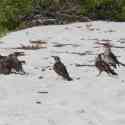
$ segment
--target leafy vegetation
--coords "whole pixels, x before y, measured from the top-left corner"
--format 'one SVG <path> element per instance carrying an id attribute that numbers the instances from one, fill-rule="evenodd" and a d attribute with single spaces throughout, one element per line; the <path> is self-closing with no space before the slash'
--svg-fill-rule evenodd
<path id="1" fill-rule="evenodd" d="M 44 14 L 42 13 L 46 11 L 49 12 L 54 11 L 58 12 L 60 10 L 66 10 L 74 8 L 79 12 L 80 16 L 86 16 L 92 19 L 110 20 L 117 21 L 125 21 L 125 0 L 1 0 L 0 7 L 0 33 L 17 29 L 20 25 L 24 25 L 24 21 L 23 23 L 22 18 L 23 17 L 34 14 Z"/>
<path id="2" fill-rule="evenodd" d="M 4 32 L 10 30 L 17 29 L 15 28 L 19 26 L 21 22 L 19 21 L 22 21 L 18 18 L 21 18 L 19 17 L 25 15 L 31 12 L 32 8 L 32 4 L 31 0 L 1 0 L 0 7 L 0 32 Z"/>
<path id="3" fill-rule="evenodd" d="M 82 7 L 84 11 L 85 12 L 83 13 L 91 18 L 97 19 L 108 20 L 121 21 L 125 21 L 125 0 L 82 0 L 84 1 L 80 0 L 82 1 L 82 5 L 83 5 Z"/>

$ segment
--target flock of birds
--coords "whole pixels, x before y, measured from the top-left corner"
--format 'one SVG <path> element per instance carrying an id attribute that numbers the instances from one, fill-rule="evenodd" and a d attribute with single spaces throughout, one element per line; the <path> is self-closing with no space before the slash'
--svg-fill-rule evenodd
<path id="1" fill-rule="evenodd" d="M 120 62 L 112 51 L 111 48 L 112 47 L 110 43 L 100 43 L 98 44 L 102 44 L 104 48 L 105 49 L 103 53 L 98 54 L 95 60 L 95 65 L 99 72 L 97 76 L 99 76 L 103 71 L 110 75 L 110 74 L 113 75 L 118 75 L 115 71 L 115 70 L 117 67 L 118 66 L 123 65 L 121 66 L 125 66 L 125 64 L 124 64 Z M 58 56 L 53 56 L 55 60 L 55 64 L 54 64 L 53 68 L 56 73 L 61 76 L 65 79 L 69 81 L 73 80 L 70 76 L 64 64 L 63 64 Z"/>
<path id="2" fill-rule="evenodd" d="M 123 65 L 121 66 L 125 66 L 125 64 L 124 64 L 120 62 L 112 51 L 111 48 L 112 47 L 110 43 L 98 43 L 102 45 L 103 45 L 104 49 L 105 49 L 103 53 L 99 53 L 96 58 L 95 61 L 95 65 L 99 72 L 97 76 L 101 76 L 99 75 L 103 72 L 105 72 L 110 75 L 110 74 L 113 75 L 118 75 L 115 71 L 115 70 L 117 67 L 118 66 Z M 15 52 L 7 56 L 4 56 L 0 55 L 0 73 L 5 74 L 9 74 L 13 72 L 13 71 L 17 72 L 21 72 L 21 73 L 25 74 L 25 72 L 22 65 L 23 63 L 24 65 L 25 61 L 20 61 L 18 58 L 18 56 L 22 56 L 25 54 L 22 52 Z M 65 65 L 63 64 L 58 56 L 51 56 L 54 58 L 55 62 L 53 66 L 53 70 L 60 76 L 66 80 L 71 81 L 73 80 L 70 76 Z"/>
<path id="3" fill-rule="evenodd" d="M 95 65 L 99 71 L 99 74 L 96 76 L 99 76 L 104 70 L 107 74 L 118 75 L 115 71 L 115 70 L 117 67 L 118 66 L 123 65 L 121 66 L 125 66 L 125 64 L 124 64 L 118 60 L 116 55 L 112 52 L 111 47 L 113 46 L 109 43 L 100 43 L 98 44 L 102 44 L 104 48 L 105 49 L 103 53 L 98 54 L 98 55 L 95 61 Z"/>

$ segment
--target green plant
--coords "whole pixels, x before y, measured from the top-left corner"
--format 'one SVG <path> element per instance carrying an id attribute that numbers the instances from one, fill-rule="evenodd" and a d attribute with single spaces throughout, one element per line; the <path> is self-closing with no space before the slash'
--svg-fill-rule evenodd
<path id="1" fill-rule="evenodd" d="M 0 25 L 3 27 L 7 28 L 8 30 L 12 30 L 16 28 L 21 22 L 20 21 L 20 16 L 22 16 L 30 12 L 32 7 L 31 0 L 1 0 L 0 9 Z"/>
<path id="2" fill-rule="evenodd" d="M 83 11 L 84 13 L 82 14 L 89 16 L 91 18 L 99 19 L 108 20 L 122 21 L 125 20 L 125 1 L 123 0 L 81 0 L 82 4 L 82 5 L 81 9 L 82 7 L 84 11 Z"/>

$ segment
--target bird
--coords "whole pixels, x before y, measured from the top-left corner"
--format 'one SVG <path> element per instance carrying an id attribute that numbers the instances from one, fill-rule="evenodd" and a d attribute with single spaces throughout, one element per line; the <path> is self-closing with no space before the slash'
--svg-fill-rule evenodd
<path id="1" fill-rule="evenodd" d="M 8 74 L 12 73 L 13 70 L 20 73 L 25 74 L 25 71 L 23 69 L 22 64 L 26 63 L 24 62 L 26 61 L 20 61 L 18 58 L 18 56 L 22 56 L 25 54 L 22 52 L 14 52 L 14 53 L 7 55 L 9 56 L 4 56 L 0 55 L 0 74 Z"/>
<path id="2" fill-rule="evenodd" d="M 63 64 L 58 56 L 51 56 L 54 58 L 55 62 L 53 66 L 53 70 L 59 75 L 63 77 L 65 80 L 72 81 L 73 80 L 70 76 L 67 70 L 65 65 Z"/>
<path id="3" fill-rule="evenodd" d="M 124 64 L 118 60 L 117 56 L 113 53 L 111 49 L 112 45 L 108 42 L 104 43 L 99 43 L 99 44 L 103 45 L 104 49 L 103 56 L 104 54 L 104 56 L 103 60 L 107 63 L 111 65 L 113 68 L 117 68 L 117 66 L 121 66 L 119 65 L 125 66 L 125 64 Z"/>
<path id="4" fill-rule="evenodd" d="M 11 67 L 9 67 L 8 62 L 3 59 L 0 59 L 0 74 L 10 74 L 11 72 Z"/>
<path id="5" fill-rule="evenodd" d="M 104 56 L 104 55 L 102 52 L 100 55 L 99 53 L 95 61 L 95 65 L 98 70 L 99 70 L 99 74 L 96 76 L 99 76 L 104 70 L 107 74 L 118 75 L 111 67 L 108 63 L 103 60 Z"/>
<path id="6" fill-rule="evenodd" d="M 25 70 L 24 72 L 22 64 L 25 64 L 25 61 L 20 61 L 18 58 L 18 56 L 22 56 L 23 53 L 20 53 L 17 52 L 13 53 L 9 55 L 8 55 L 6 60 L 7 60 L 9 66 L 17 72 L 24 73 L 25 75 Z"/>
<path id="7" fill-rule="evenodd" d="M 117 56 L 113 53 L 111 49 L 111 45 L 109 43 L 105 43 L 103 44 L 104 46 L 104 50 L 105 48 L 104 53 L 104 60 L 112 66 L 112 67 L 117 68 L 117 66 L 119 66 L 121 64 L 117 58 Z"/>

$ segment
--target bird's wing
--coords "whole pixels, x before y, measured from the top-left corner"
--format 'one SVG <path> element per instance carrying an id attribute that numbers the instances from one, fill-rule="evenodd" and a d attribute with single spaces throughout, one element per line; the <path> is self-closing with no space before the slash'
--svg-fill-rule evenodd
<path id="1" fill-rule="evenodd" d="M 117 73 L 112 69 L 108 63 L 104 62 L 103 63 L 104 69 L 107 73 L 111 73 L 113 75 L 117 75 Z"/>
<path id="2" fill-rule="evenodd" d="M 110 57 L 114 60 L 116 64 L 119 64 L 119 61 L 115 55 L 111 52 L 110 53 Z"/>
<path id="3" fill-rule="evenodd" d="M 64 77 L 70 76 L 69 75 L 65 66 L 63 63 L 58 63 L 60 64 L 56 64 L 56 69 L 58 73 L 58 74 Z"/>

